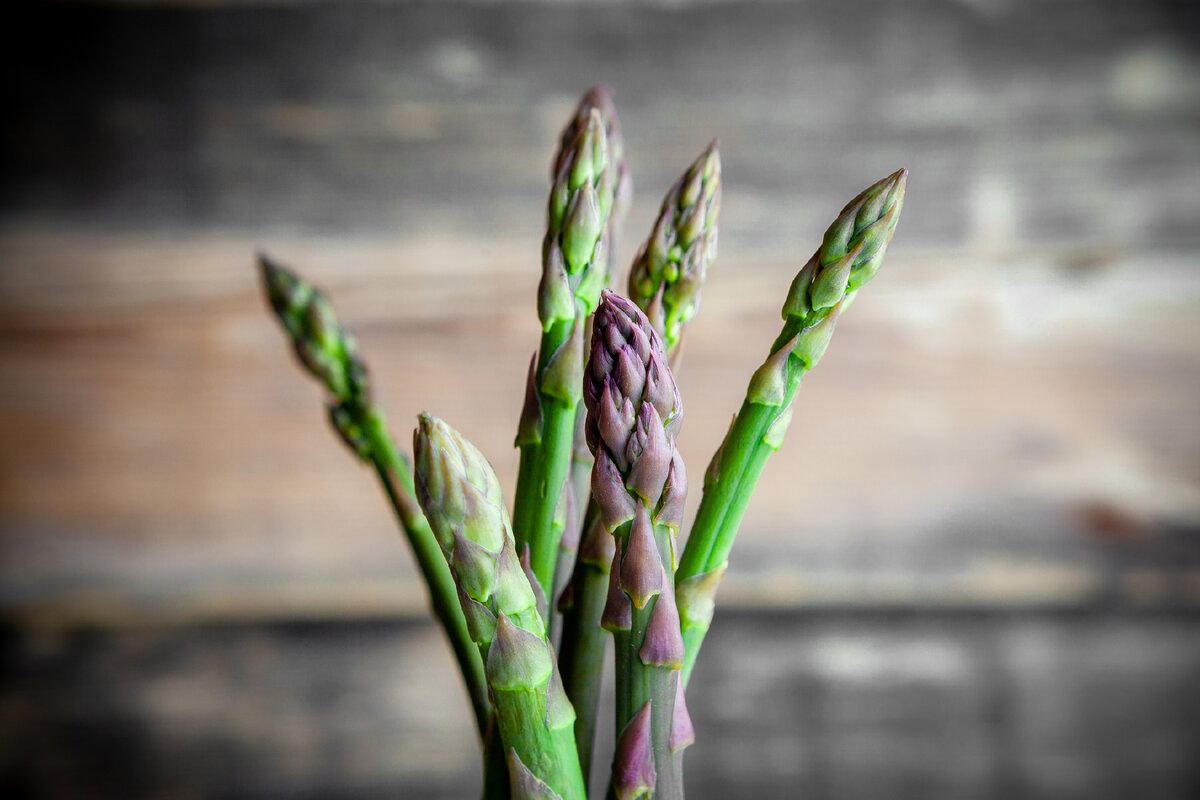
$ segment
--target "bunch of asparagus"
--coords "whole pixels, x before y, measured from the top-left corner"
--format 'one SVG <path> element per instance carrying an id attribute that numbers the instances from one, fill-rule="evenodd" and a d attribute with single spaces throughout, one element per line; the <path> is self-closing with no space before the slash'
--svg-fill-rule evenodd
<path id="1" fill-rule="evenodd" d="M 520 464 L 511 523 L 497 476 L 483 454 L 443 420 L 422 413 L 413 438 L 413 464 L 399 451 L 371 391 L 370 377 L 352 336 L 341 326 L 324 294 L 266 256 L 259 257 L 266 294 L 302 365 L 327 388 L 329 421 L 354 454 L 375 468 L 428 584 L 432 607 L 454 652 L 474 710 L 483 752 L 484 799 L 585 800 L 603 677 L 612 640 L 617 740 L 606 794 L 609 798 L 683 798 L 682 756 L 694 736 L 684 690 L 713 617 L 715 597 L 746 506 L 767 459 L 783 442 L 801 378 L 823 355 L 841 313 L 880 266 L 901 210 L 906 174 L 903 169 L 870 186 L 843 208 L 789 288 L 782 309 L 783 326 L 766 359 L 750 376 L 746 397 L 704 476 L 701 504 L 681 552 L 679 542 L 688 480 L 675 443 L 684 408 L 672 371 L 679 364 L 684 333 L 699 307 L 701 286 L 716 254 L 722 178 L 716 141 L 710 144 L 667 192 L 656 222 L 631 265 L 625 298 L 609 290 L 631 187 L 618 120 L 608 91 L 600 86 L 586 92 L 564 130 L 553 165 L 537 309 L 543 332 L 528 371 L 526 395 L 515 438 Z"/>

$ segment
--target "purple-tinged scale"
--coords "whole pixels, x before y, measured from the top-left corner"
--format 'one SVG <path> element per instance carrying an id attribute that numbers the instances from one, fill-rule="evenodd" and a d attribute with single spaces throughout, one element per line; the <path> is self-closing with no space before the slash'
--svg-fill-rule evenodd
<path id="1" fill-rule="evenodd" d="M 676 753 L 695 742 L 695 731 L 686 704 L 682 676 L 678 673 L 675 677 L 676 690 L 671 731 L 669 739 L 669 748 L 672 753 Z"/>
<path id="2" fill-rule="evenodd" d="M 667 440 L 665 431 L 657 410 L 651 404 L 643 404 L 639 413 L 635 433 L 630 439 L 630 446 L 626 453 L 630 463 L 626 484 L 628 488 L 638 494 L 644 502 L 653 505 L 658 503 L 669 474 L 674 447 Z M 634 456 L 634 446 L 639 451 Z"/>
<path id="3" fill-rule="evenodd" d="M 639 506 L 631 527 L 620 568 L 620 585 L 637 609 L 644 609 L 651 598 L 661 593 L 665 582 L 663 563 L 655 540 L 653 528 L 648 512 L 644 506 Z"/>
<path id="4" fill-rule="evenodd" d="M 601 627 L 608 631 L 629 630 L 632 625 L 632 608 L 630 598 L 620 589 L 621 546 L 619 540 L 615 545 L 614 555 L 609 577 L 609 584 L 605 607 L 601 619 Z"/>
<path id="5" fill-rule="evenodd" d="M 635 510 L 635 501 L 628 493 L 624 486 L 623 480 L 616 466 L 604 448 L 597 448 L 591 482 L 592 495 L 596 501 L 601 519 L 607 531 L 613 531 L 622 524 L 633 518 Z"/>
<path id="6" fill-rule="evenodd" d="M 619 735 L 614 755 L 613 765 L 612 786 L 618 800 L 634 800 L 652 790 L 658 780 L 651 744 L 651 704 L 648 700 L 640 711 L 632 718 Z"/>
<path id="7" fill-rule="evenodd" d="M 684 645 L 680 631 L 679 616 L 673 593 L 665 592 L 660 595 L 651 613 L 642 647 L 639 652 L 639 657 L 644 665 L 681 669 L 685 654 Z"/>

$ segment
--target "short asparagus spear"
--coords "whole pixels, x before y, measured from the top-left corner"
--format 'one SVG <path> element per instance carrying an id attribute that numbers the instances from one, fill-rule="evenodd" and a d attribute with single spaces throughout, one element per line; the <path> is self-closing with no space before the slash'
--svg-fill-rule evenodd
<path id="1" fill-rule="evenodd" d="M 605 126 L 598 111 L 591 109 L 562 159 L 550 193 L 547 231 L 543 244 L 543 273 L 538 292 L 538 309 L 543 331 L 537 356 L 530 375 L 530 388 L 515 443 L 521 450 L 513 520 L 518 548 L 529 547 L 531 568 L 546 596 L 553 595 L 554 571 L 566 515 L 564 488 L 569 470 L 584 358 L 584 328 L 587 317 L 593 312 L 606 279 L 607 247 L 605 231 L 613 204 L 616 176 L 610 166 Z"/>
<path id="2" fill-rule="evenodd" d="M 614 633 L 616 673 L 616 728 L 631 745 L 618 750 L 613 770 L 613 791 L 622 800 L 638 796 L 639 786 L 626 781 L 633 761 L 653 763 L 652 797 L 663 800 L 683 797 L 680 749 L 688 743 L 677 734 L 689 724 L 679 688 L 684 651 L 674 595 L 675 541 L 687 488 L 683 463 L 676 450 L 675 437 L 682 420 L 682 403 L 668 364 L 662 341 L 643 313 L 630 300 L 606 291 L 597 312 L 583 394 L 588 412 L 586 436 L 595 458 L 591 485 L 602 525 L 616 538 L 603 626 Z M 639 725 L 648 707 L 647 736 L 625 735 Z"/>
<path id="3" fill-rule="evenodd" d="M 564 692 L 549 644 L 537 594 L 516 553 L 515 544 L 498 480 L 491 466 L 477 449 L 443 421 L 422 413 L 414 437 L 418 497 L 452 573 L 471 636 L 485 657 L 487 680 L 500 738 L 512 766 L 513 754 L 531 776 L 563 800 L 585 800 L 586 795 L 573 734 L 574 712 Z M 522 775 L 509 775 L 514 787 L 531 783 Z"/>
<path id="4" fill-rule="evenodd" d="M 629 276 L 628 287 L 629 296 L 645 313 L 662 336 L 674 367 L 686 326 L 699 308 L 700 290 L 710 264 L 716 256 L 718 221 L 721 197 L 721 176 L 718 142 L 714 140 L 667 193 L 652 232 L 637 254 Z"/>
<path id="5" fill-rule="evenodd" d="M 411 546 L 430 593 L 431 605 L 452 647 L 470 696 L 481 736 L 486 733 L 490 711 L 483 662 L 469 634 L 454 583 L 434 536 L 415 499 L 412 468 L 395 446 L 381 411 L 374 402 L 368 372 L 352 336 L 340 325 L 328 300 L 321 292 L 284 267 L 261 255 L 259 259 L 264 289 L 273 312 L 288 335 L 299 361 L 311 375 L 323 384 L 332 399 L 328 407 L 331 424 L 355 454 L 376 469 Z"/>
<path id="6" fill-rule="evenodd" d="M 784 326 L 764 364 L 752 376 L 744 402 L 707 470 L 701 503 L 678 569 L 676 591 L 686 649 L 685 683 L 712 618 L 714 598 L 745 508 L 768 456 L 781 445 L 792 414 L 792 404 L 802 376 L 817 363 L 829 343 L 837 319 L 860 287 L 872 278 L 879 269 L 901 211 L 907 171 L 902 169 L 868 188 L 846 205 L 824 236 L 821 246 L 794 279 L 782 310 Z"/>

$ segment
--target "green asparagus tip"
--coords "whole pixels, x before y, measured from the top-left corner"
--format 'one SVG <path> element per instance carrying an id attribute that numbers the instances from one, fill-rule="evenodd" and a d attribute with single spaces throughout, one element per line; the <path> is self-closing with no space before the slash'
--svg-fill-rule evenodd
<path id="1" fill-rule="evenodd" d="M 628 284 L 629 296 L 647 315 L 664 338 L 668 352 L 674 355 L 680 346 L 685 327 L 699 308 L 700 291 L 709 266 L 716 256 L 718 225 L 721 197 L 721 170 L 718 139 L 714 139 L 675 183 L 664 198 L 657 220 L 649 237 L 641 247 L 631 269 Z"/>
<path id="2" fill-rule="evenodd" d="M 265 294 L 273 313 L 287 334 L 297 357 L 305 369 L 325 386 L 337 403 L 348 406 L 341 419 L 360 417 L 370 401 L 370 387 L 366 368 L 359 356 L 355 340 L 339 323 L 330 303 L 323 293 L 302 279 L 294 272 L 260 252 L 257 257 Z M 339 430 L 353 446 L 361 431 Z M 339 425 L 339 416 L 334 414 L 334 424 Z"/>
<path id="3" fill-rule="evenodd" d="M 453 550 L 456 535 L 461 535 L 493 554 L 499 554 L 511 533 L 500 485 L 491 466 L 480 452 L 454 429 L 438 418 L 423 412 L 418 416 L 418 426 L 414 432 L 414 457 L 418 498 L 441 545 L 448 554 Z"/>

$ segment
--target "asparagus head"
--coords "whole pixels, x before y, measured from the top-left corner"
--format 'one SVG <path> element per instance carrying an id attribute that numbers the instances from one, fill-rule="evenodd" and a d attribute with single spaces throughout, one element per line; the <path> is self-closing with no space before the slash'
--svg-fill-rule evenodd
<path id="1" fill-rule="evenodd" d="M 551 171 L 551 180 L 555 179 L 571 156 L 575 139 L 586 126 L 593 110 L 598 114 L 605 132 L 609 168 L 613 173 L 613 200 L 606 233 L 607 238 L 606 285 L 610 282 L 619 250 L 620 233 L 632 198 L 632 181 L 625 156 L 625 146 L 611 91 L 608 87 L 600 85 L 591 88 L 581 97 L 570 120 L 562 132 L 559 146 Z"/>
<path id="2" fill-rule="evenodd" d="M 633 302 L 606 290 L 596 315 L 583 395 L 587 409 L 586 438 L 595 458 L 591 483 L 600 521 L 616 539 L 603 625 L 614 634 L 616 670 L 616 726 L 624 745 L 617 752 L 613 768 L 613 789 L 619 798 L 639 796 L 642 778 L 653 777 L 653 797 L 664 800 L 682 797 L 681 750 L 689 742 L 678 733 L 691 727 L 679 688 L 684 651 L 674 594 L 675 540 L 686 492 L 686 476 L 674 442 L 682 420 L 682 402 L 659 335 Z"/>
<path id="3" fill-rule="evenodd" d="M 512 786 L 534 797 L 543 785 L 563 800 L 586 800 L 573 731 L 575 714 L 563 688 L 549 643 L 537 593 L 517 556 L 512 532 L 495 472 L 480 452 L 454 429 L 435 417 L 422 413 L 414 437 L 418 497 L 449 563 L 469 630 L 484 659 L 488 686 L 500 738 L 509 761 Z"/>
<path id="4" fill-rule="evenodd" d="M 681 342 L 685 327 L 699 308 L 700 290 L 709 265 L 717 254 L 717 226 L 721 197 L 721 172 L 718 143 L 714 140 L 667 193 L 652 232 L 638 252 L 629 275 L 628 295 L 646 314 L 665 340 L 667 352 L 674 358 Z"/>
<path id="5" fill-rule="evenodd" d="M 272 310 L 290 340 L 294 353 L 305 370 L 322 384 L 333 399 L 328 408 L 333 427 L 354 453 L 364 460 L 371 459 L 371 430 L 372 394 L 369 376 L 353 336 L 340 325 L 329 300 L 319 289 L 301 279 L 296 273 L 260 254 L 259 263 L 265 293 Z"/>

